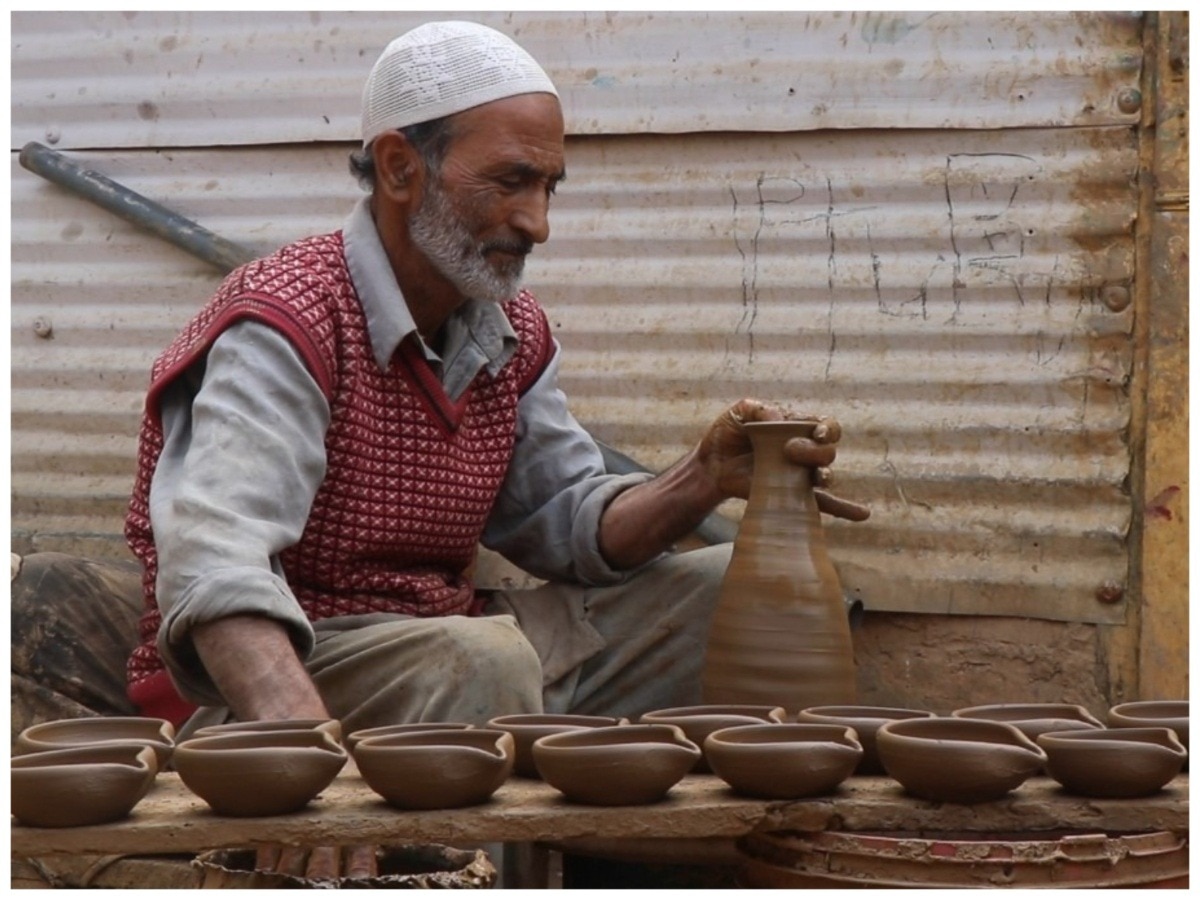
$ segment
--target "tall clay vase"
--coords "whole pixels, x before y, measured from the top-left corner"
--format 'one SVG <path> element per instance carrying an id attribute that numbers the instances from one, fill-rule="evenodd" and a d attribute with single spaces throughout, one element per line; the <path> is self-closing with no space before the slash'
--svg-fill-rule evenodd
<path id="1" fill-rule="evenodd" d="M 713 704 L 769 704 L 783 707 L 791 718 L 809 706 L 856 703 L 856 679 L 849 622 L 839 580 L 830 560 L 812 486 L 812 470 L 787 462 L 782 449 L 790 438 L 811 436 L 817 422 L 804 420 L 788 422 L 748 423 L 745 427 L 753 446 L 754 464 L 750 493 L 715 609 L 702 676 L 703 702 Z"/>

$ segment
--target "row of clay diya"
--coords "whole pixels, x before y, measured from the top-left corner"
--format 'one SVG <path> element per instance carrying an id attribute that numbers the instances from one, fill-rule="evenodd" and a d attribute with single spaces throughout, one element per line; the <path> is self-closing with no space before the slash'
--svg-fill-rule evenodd
<path id="1" fill-rule="evenodd" d="M 413 810 L 454 808 L 485 803 L 512 774 L 542 779 L 575 803 L 616 806 L 657 802 L 689 772 L 712 771 L 740 795 L 766 799 L 797 799 L 831 794 L 852 775 L 886 774 L 913 796 L 932 801 L 970 803 L 997 799 L 1044 770 L 1070 793 L 1096 797 L 1134 797 L 1151 795 L 1171 781 L 1186 764 L 1187 701 L 1123 704 L 1109 710 L 1107 727 L 1081 707 L 1064 704 L 1006 704 L 960 709 L 945 717 L 927 711 L 872 707 L 813 707 L 790 718 L 781 707 L 737 705 L 679 707 L 645 713 L 637 721 L 593 716 L 527 714 L 494 718 L 483 729 L 460 723 L 424 723 L 368 729 L 344 736 L 336 720 L 231 723 L 206 728 L 176 745 L 170 724 L 147 718 L 70 719 L 32 726 L 19 735 L 12 762 L 12 813 L 22 825 L 65 828 L 125 818 L 152 786 L 157 772 L 171 764 L 187 787 L 221 816 L 271 816 L 300 810 L 330 784 L 352 756 L 366 785 L 394 807 Z"/>

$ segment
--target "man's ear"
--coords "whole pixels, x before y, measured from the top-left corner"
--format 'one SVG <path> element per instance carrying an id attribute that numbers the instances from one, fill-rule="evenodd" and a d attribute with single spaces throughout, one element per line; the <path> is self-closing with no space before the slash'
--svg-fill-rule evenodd
<path id="1" fill-rule="evenodd" d="M 388 198 L 393 203 L 409 207 L 419 199 L 424 167 L 414 147 L 403 134 L 397 131 L 388 131 L 378 136 L 372 143 L 371 148 L 376 170 L 375 190 Z"/>

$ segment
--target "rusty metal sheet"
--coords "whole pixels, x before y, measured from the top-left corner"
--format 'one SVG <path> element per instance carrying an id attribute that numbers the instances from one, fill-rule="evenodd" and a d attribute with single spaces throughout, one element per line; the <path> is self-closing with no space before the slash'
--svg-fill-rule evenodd
<path id="1" fill-rule="evenodd" d="M 598 437 L 656 469 L 677 459 L 728 401 L 753 394 L 840 416 L 846 432 L 837 467 L 840 490 L 874 507 L 869 523 L 829 523 L 830 540 L 846 586 L 873 609 L 1111 622 L 1124 620 L 1130 513 L 1128 425 L 1132 311 L 1125 306 L 1132 272 L 1137 152 L 1132 128 L 935 132 L 903 131 L 573 138 L 568 143 L 569 178 L 553 201 L 551 241 L 532 255 L 528 275 L 564 348 L 563 382 L 577 416 Z M 25 533 L 118 544 L 141 398 L 150 359 L 214 287 L 217 273 L 15 167 L 12 180 L 13 526 Z M 262 248 L 337 226 L 359 192 L 344 169 L 348 144 L 310 147 L 79 154 L 83 161 L 230 238 Z"/>
<path id="2" fill-rule="evenodd" d="M 362 86 L 369 67 L 389 39 L 426 20 L 455 17 L 474 18 L 512 35 L 542 61 L 562 93 L 568 128 L 573 135 L 927 128 L 937 129 L 1131 125 L 1138 121 L 1142 15 L 1129 12 L 638 12 L 186 12 L 13 12 L 11 19 L 11 147 L 34 140 L 65 148 L 225 146 L 351 140 L 356 136 Z"/>

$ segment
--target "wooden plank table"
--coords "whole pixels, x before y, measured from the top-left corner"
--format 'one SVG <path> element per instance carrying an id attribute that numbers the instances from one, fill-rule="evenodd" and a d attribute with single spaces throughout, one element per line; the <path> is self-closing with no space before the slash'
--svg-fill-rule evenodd
<path id="1" fill-rule="evenodd" d="M 737 797 L 714 775 L 688 775 L 661 803 L 632 807 L 596 807 L 573 804 L 541 781 L 513 777 L 484 805 L 457 810 L 401 811 L 386 805 L 351 767 L 303 811 L 285 816 L 249 819 L 219 817 L 184 787 L 174 772 L 161 773 L 154 788 L 125 820 L 104 825 L 61 829 L 11 827 L 11 851 L 14 856 L 37 857 L 61 854 L 169 854 L 248 846 L 265 841 L 302 845 L 370 843 L 555 842 L 577 839 L 671 839 L 736 837 L 756 831 L 799 830 L 974 832 L 1101 831 L 1115 832 L 1188 831 L 1188 775 L 1182 774 L 1156 796 L 1131 800 L 1103 800 L 1068 796 L 1048 777 L 1034 777 L 1000 801 L 968 805 L 931 803 L 906 796 L 895 781 L 885 777 L 852 777 L 830 796 L 796 801 L 762 801 Z"/>

